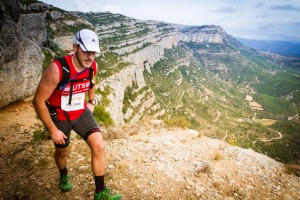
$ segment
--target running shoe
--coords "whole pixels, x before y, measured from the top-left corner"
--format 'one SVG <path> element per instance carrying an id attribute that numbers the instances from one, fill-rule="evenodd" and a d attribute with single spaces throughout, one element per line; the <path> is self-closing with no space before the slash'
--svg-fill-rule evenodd
<path id="1" fill-rule="evenodd" d="M 70 175 L 62 175 L 60 178 L 60 187 L 61 191 L 66 192 L 70 191 L 72 189 L 72 185 L 70 181 L 71 178 Z"/>
<path id="2" fill-rule="evenodd" d="M 106 188 L 104 190 L 99 193 L 98 194 L 94 193 L 94 200 L 121 200 L 122 198 L 123 197 L 119 194 L 116 194 L 111 191 L 110 189 Z"/>

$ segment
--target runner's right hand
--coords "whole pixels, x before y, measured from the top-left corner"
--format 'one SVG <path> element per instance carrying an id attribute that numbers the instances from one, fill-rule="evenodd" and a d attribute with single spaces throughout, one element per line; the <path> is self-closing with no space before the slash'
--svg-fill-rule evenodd
<path id="1" fill-rule="evenodd" d="M 67 137 L 62 131 L 58 130 L 55 131 L 50 133 L 51 139 L 55 144 L 65 144 L 65 140 Z"/>

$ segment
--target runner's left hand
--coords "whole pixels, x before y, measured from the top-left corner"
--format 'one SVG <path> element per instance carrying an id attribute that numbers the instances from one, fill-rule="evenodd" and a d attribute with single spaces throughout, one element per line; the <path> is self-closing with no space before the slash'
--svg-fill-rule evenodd
<path id="1" fill-rule="evenodd" d="M 90 103 L 88 103 L 87 106 L 91 111 L 93 114 L 94 110 L 94 106 L 96 106 Z"/>

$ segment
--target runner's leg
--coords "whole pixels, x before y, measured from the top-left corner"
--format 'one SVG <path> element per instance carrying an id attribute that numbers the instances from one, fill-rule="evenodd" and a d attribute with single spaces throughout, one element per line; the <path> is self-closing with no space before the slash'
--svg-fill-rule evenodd
<path id="1" fill-rule="evenodd" d="M 91 163 L 92 169 L 94 176 L 103 176 L 105 172 L 105 157 L 104 142 L 102 136 L 100 132 L 94 132 L 96 133 L 92 133 L 87 139 L 87 142 L 91 150 L 92 154 Z"/>
<path id="2" fill-rule="evenodd" d="M 65 168 L 67 163 L 68 149 L 68 147 L 63 148 L 55 147 L 55 153 L 54 158 L 57 166 L 59 170 L 61 170 Z"/>

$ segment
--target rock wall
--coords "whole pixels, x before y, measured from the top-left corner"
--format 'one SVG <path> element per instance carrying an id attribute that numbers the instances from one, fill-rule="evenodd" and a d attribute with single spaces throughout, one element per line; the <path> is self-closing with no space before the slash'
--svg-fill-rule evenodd
<path id="1" fill-rule="evenodd" d="M 54 38 L 53 41 L 54 43 L 58 45 L 59 48 L 64 50 L 69 51 L 73 50 L 73 40 L 74 36 L 58 36 Z"/>
<path id="2" fill-rule="evenodd" d="M 134 53 L 130 53 L 130 54 L 126 56 L 122 56 L 125 61 L 131 62 L 139 66 L 144 67 L 144 63 L 148 63 L 151 67 L 152 66 L 158 61 L 163 58 L 165 49 L 169 49 L 173 47 L 173 46 L 177 46 L 179 41 L 180 41 L 180 35 L 176 34 L 170 34 L 166 35 L 162 35 L 158 38 L 155 39 L 158 41 L 156 41 L 151 45 L 144 48 L 139 51 Z M 147 43 L 150 38 L 147 40 L 143 41 L 143 43 Z M 122 49 L 126 49 L 126 46 L 125 48 Z"/>
<path id="3" fill-rule="evenodd" d="M 132 87 L 133 82 L 137 84 L 139 88 L 145 87 L 145 83 L 143 73 L 143 68 L 140 67 L 136 65 L 131 65 L 131 66 L 127 68 L 122 70 L 118 73 L 114 75 L 107 78 L 98 84 L 97 83 L 96 89 L 100 88 L 102 91 L 107 86 L 111 87 L 112 92 L 110 93 L 108 97 L 111 102 L 109 106 L 107 108 L 106 106 L 106 111 L 110 113 L 111 117 L 117 125 L 118 124 L 124 124 L 124 115 L 122 111 L 123 106 L 124 94 L 125 91 L 127 87 Z"/>
<path id="4" fill-rule="evenodd" d="M 155 102 L 155 98 L 154 94 L 149 97 L 149 100 L 139 107 L 140 109 L 134 117 L 133 111 L 134 107 L 133 105 L 124 115 L 122 110 L 124 97 L 124 94 L 126 87 L 131 87 L 132 81 L 137 82 L 138 87 L 141 88 L 145 86 L 143 74 L 144 70 L 147 70 L 151 74 L 151 67 L 158 61 L 164 57 L 164 50 L 177 46 L 180 41 L 188 42 L 209 43 L 224 43 L 223 36 L 224 32 L 221 27 L 212 26 L 208 26 L 205 28 L 194 30 L 190 30 L 186 33 L 182 32 L 177 29 L 166 34 L 161 33 L 157 30 L 142 38 L 133 38 L 125 43 L 121 43 L 113 46 L 118 48 L 112 51 L 121 56 L 123 60 L 133 63 L 131 66 L 124 70 L 103 81 L 98 86 L 103 89 L 105 85 L 109 85 L 112 90 L 112 94 L 108 97 L 112 103 L 105 109 L 110 113 L 112 118 L 116 124 L 124 124 L 124 119 L 129 120 L 131 122 L 137 121 L 143 114 L 142 112 L 147 112 L 146 109 L 151 109 L 151 107 Z M 189 66 L 189 60 L 179 60 L 177 65 L 185 65 Z M 157 117 L 165 113 L 162 109 L 157 109 L 154 115 Z M 143 48 L 146 43 L 147 45 Z"/>
<path id="5" fill-rule="evenodd" d="M 18 12 L 19 8 L 18 0 L 5 0 L 0 2 L 2 12 L 0 16 L 0 55 L 0 108 L 14 101 L 33 95 L 38 84 L 42 71 L 43 55 L 41 49 L 37 43 L 29 37 L 22 27 L 17 23 L 19 14 Z"/>
<path id="6" fill-rule="evenodd" d="M 133 82 L 135 82 L 139 88 L 143 88 L 146 84 L 144 78 L 143 73 L 145 69 L 145 63 L 152 67 L 154 63 L 158 61 L 163 57 L 165 48 L 172 48 L 172 46 L 177 46 L 179 40 L 178 35 L 172 34 L 156 39 L 158 41 L 147 47 L 142 49 L 138 52 L 132 53 L 122 57 L 124 60 L 133 63 L 131 66 L 108 78 L 100 83 L 98 86 L 104 90 L 105 86 L 109 85 L 113 92 L 109 96 L 111 103 L 106 109 L 110 114 L 112 118 L 116 124 L 124 124 L 124 119 L 133 117 L 128 114 L 125 116 L 122 111 L 123 106 L 124 94 L 127 87 L 131 87 Z M 151 100 L 145 101 L 145 105 L 140 106 L 143 112 L 146 108 L 150 108 L 155 101 L 154 94 L 151 96 Z M 132 51 L 132 46 L 129 48 L 121 48 L 117 51 L 118 53 Z M 131 119 L 136 122 L 142 114 L 141 110 L 137 115 Z M 153 38 L 149 38 L 143 42 L 149 42 L 149 41 L 153 42 Z M 137 48 L 144 43 L 140 43 L 136 48 Z"/>
<path id="7" fill-rule="evenodd" d="M 182 40 L 188 42 L 207 43 L 213 43 L 222 44 L 224 41 L 224 37 L 226 34 L 224 30 L 221 27 L 217 26 L 209 25 L 211 26 L 193 27 L 184 28 L 184 34 L 182 34 Z"/>
<path id="8" fill-rule="evenodd" d="M 24 29 L 31 39 L 35 40 L 37 44 L 38 43 L 41 47 L 43 44 L 43 43 L 47 42 L 47 32 L 45 20 L 45 15 L 47 14 L 22 14 L 19 19 L 18 24 L 20 24 Z"/>

